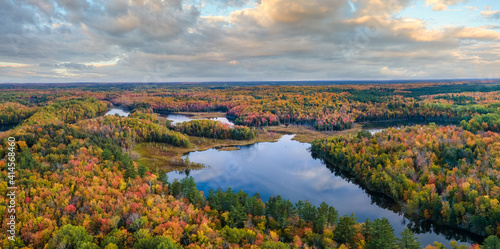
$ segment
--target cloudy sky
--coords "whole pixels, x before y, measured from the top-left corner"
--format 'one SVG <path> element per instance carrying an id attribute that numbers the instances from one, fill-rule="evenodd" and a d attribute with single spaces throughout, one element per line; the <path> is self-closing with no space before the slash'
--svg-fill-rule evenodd
<path id="1" fill-rule="evenodd" d="M 500 1 L 494 0 L 187 0 L 0 0 L 0 82 L 159 82 L 184 81 L 302 80 L 427 79 L 462 78 L 500 78 Z"/>

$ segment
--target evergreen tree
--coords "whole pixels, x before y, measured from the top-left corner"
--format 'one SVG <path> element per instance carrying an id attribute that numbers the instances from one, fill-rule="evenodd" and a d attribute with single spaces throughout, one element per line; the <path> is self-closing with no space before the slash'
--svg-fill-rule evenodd
<path id="1" fill-rule="evenodd" d="M 149 169 L 145 166 L 141 165 L 139 166 L 138 167 L 138 173 L 140 177 L 144 177 L 147 171 L 149 171 Z"/>
<path id="2" fill-rule="evenodd" d="M 102 153 L 101 155 L 104 160 L 108 160 L 112 159 L 112 155 L 113 155 L 111 151 L 107 148 L 105 148 Z"/>
<path id="3" fill-rule="evenodd" d="M 414 234 L 410 229 L 406 228 L 400 234 L 401 238 L 399 238 L 397 239 L 398 243 L 397 243 L 400 248 L 403 249 L 418 249 L 422 247 L 420 247 L 420 243 L 418 240 L 414 235 Z"/>
<path id="4" fill-rule="evenodd" d="M 37 162 L 32 158 L 32 154 L 31 150 L 27 147 L 26 147 L 22 149 L 20 161 L 19 162 L 20 168 L 25 169 L 33 169 L 37 167 Z"/>
<path id="5" fill-rule="evenodd" d="M 124 178 L 128 179 L 129 178 L 135 179 L 137 176 L 137 172 L 134 166 L 130 164 L 126 169 L 124 173 Z"/>
<path id="6" fill-rule="evenodd" d="M 371 237 L 366 246 L 367 249 L 379 249 L 383 248 L 385 249 L 396 248 L 396 239 L 394 235 L 394 230 L 389 222 L 386 218 L 380 219 L 375 219 L 371 227 Z"/>
<path id="7" fill-rule="evenodd" d="M 56 235 L 51 239 L 47 245 L 47 248 L 72 248 L 79 249 L 88 248 L 92 248 L 91 244 L 93 240 L 93 236 L 89 235 L 85 228 L 81 226 L 74 226 L 69 224 L 60 228 Z"/>
<path id="8" fill-rule="evenodd" d="M 500 239 L 498 236 L 492 235 L 485 239 L 481 248 L 486 249 L 500 249 Z"/>
<path id="9" fill-rule="evenodd" d="M 261 248 L 264 249 L 288 249 L 290 248 L 289 245 L 286 244 L 282 242 L 267 241 L 265 242 L 264 242 Z"/>
<path id="10" fill-rule="evenodd" d="M 169 238 L 162 236 L 155 236 L 157 237 L 141 239 L 136 243 L 134 245 L 134 249 L 178 249 L 182 248 L 176 244 Z"/>
<path id="11" fill-rule="evenodd" d="M 247 218 L 247 216 L 244 210 L 244 207 L 238 202 L 237 201 L 236 205 L 231 206 L 231 209 L 229 214 L 230 226 L 232 227 L 243 228 L 246 220 Z"/>
<path id="12" fill-rule="evenodd" d="M 356 219 L 353 215 L 349 216 L 343 215 L 340 219 L 336 228 L 334 232 L 334 237 L 339 244 L 347 243 L 352 245 L 354 242 L 354 237 L 356 234 L 356 230 L 354 226 L 355 225 L 357 224 Z"/>

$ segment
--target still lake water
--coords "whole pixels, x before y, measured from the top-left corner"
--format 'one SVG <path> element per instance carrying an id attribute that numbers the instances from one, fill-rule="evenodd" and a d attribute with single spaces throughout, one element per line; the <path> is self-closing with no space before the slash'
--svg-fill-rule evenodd
<path id="1" fill-rule="evenodd" d="M 190 121 L 196 119 L 193 119 L 186 115 L 173 114 L 169 114 L 165 116 L 168 120 L 172 120 L 173 121 L 172 124 L 176 125 L 180 123 Z M 214 118 L 210 118 L 210 121 L 211 120 L 218 121 L 227 124 L 232 125 L 230 126 L 235 125 L 225 117 L 216 117 Z M 203 118 L 200 120 L 208 120 L 209 118 Z"/>
<path id="2" fill-rule="evenodd" d="M 459 123 L 455 122 L 432 121 L 421 120 L 404 120 L 400 121 L 389 121 L 371 122 L 367 122 L 362 125 L 363 129 L 364 130 L 369 131 L 372 135 L 376 133 L 380 132 L 388 128 L 393 127 L 398 128 L 406 126 L 423 125 L 427 125 L 434 122 L 437 125 L 459 125 Z"/>
<path id="3" fill-rule="evenodd" d="M 190 118 L 190 116 L 178 114 L 170 114 L 166 115 L 160 115 L 167 118 L 168 119 L 173 121 L 172 124 L 176 125 L 176 124 L 188 121 L 195 120 L 195 119 Z M 108 111 L 105 115 L 113 115 L 117 114 L 120 116 L 124 117 L 128 117 L 130 114 L 130 112 L 120 108 L 112 108 L 112 109 Z M 218 117 L 214 118 L 210 118 L 210 120 L 213 120 L 232 125 L 234 125 L 234 123 L 233 123 L 226 118 L 224 117 Z"/>
<path id="4" fill-rule="evenodd" d="M 441 242 L 448 248 L 451 240 L 463 240 L 465 235 L 451 231 L 446 231 L 450 237 L 430 231 L 426 226 L 418 226 L 406 219 L 402 215 L 388 209 L 398 210 L 398 206 L 386 199 L 375 194 L 369 194 L 359 186 L 340 176 L 335 175 L 329 168 L 319 160 L 313 159 L 309 151 L 310 144 L 292 141 L 293 135 L 285 135 L 277 142 L 259 143 L 246 146 L 236 146 L 240 150 L 232 151 L 219 151 L 215 149 L 189 153 L 188 156 L 190 161 L 204 164 L 209 166 L 203 169 L 184 172 L 168 172 L 169 181 L 185 178 L 187 174 L 194 178 L 199 189 L 205 193 L 212 189 L 221 188 L 225 190 L 229 188 L 236 190 L 240 189 L 252 195 L 256 192 L 260 194 L 263 200 L 267 201 L 269 197 L 279 195 L 294 202 L 301 200 L 308 200 L 313 204 L 318 205 L 323 201 L 337 209 L 340 215 L 349 215 L 353 212 L 360 222 L 364 222 L 368 218 L 372 220 L 379 218 L 386 217 L 394 228 L 396 236 L 407 226 L 403 223 L 410 224 L 423 233 L 417 235 L 423 247 L 436 241 Z"/>
<path id="5" fill-rule="evenodd" d="M 131 113 L 122 109 L 117 108 L 113 108 L 104 115 L 113 115 L 117 114 L 122 117 L 128 117 L 130 114 Z"/>

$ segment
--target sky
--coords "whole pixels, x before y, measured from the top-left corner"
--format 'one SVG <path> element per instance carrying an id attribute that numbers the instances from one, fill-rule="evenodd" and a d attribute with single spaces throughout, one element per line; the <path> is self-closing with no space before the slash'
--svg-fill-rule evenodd
<path id="1" fill-rule="evenodd" d="M 0 0 L 0 83 L 44 82 L 176 82 L 290 80 L 370 80 L 500 78 L 500 0 L 245 0 Z"/>

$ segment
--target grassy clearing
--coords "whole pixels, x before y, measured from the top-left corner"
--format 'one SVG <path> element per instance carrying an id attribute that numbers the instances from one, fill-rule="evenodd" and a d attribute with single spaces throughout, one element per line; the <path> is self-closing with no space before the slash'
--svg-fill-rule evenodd
<path id="1" fill-rule="evenodd" d="M 216 150 L 221 151 L 234 151 L 241 150 L 237 147 L 231 146 L 227 147 L 219 148 Z"/>

